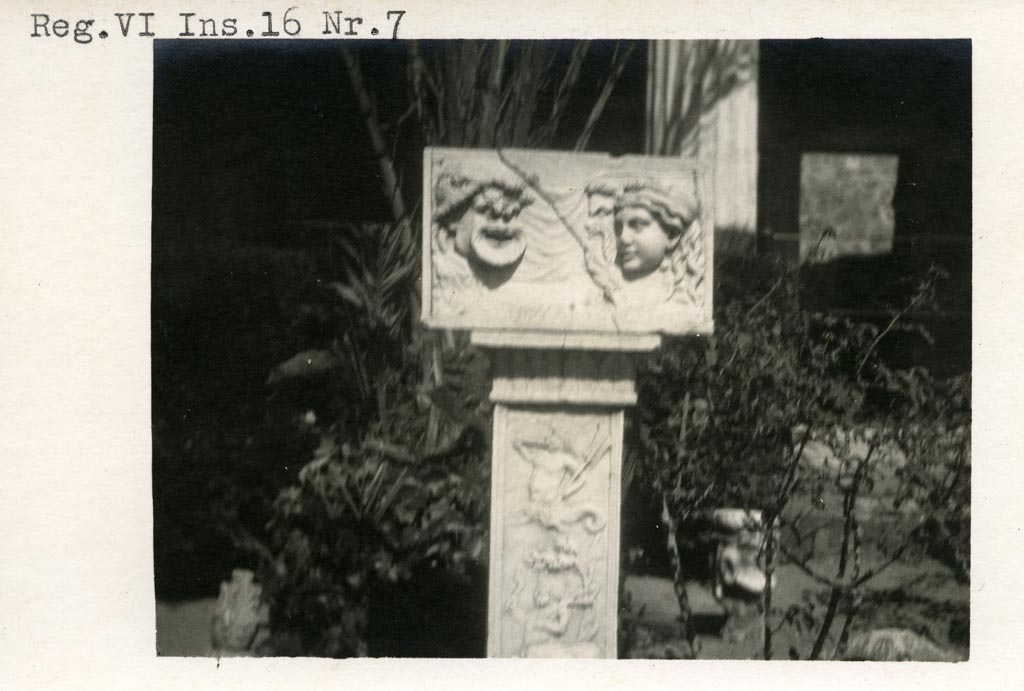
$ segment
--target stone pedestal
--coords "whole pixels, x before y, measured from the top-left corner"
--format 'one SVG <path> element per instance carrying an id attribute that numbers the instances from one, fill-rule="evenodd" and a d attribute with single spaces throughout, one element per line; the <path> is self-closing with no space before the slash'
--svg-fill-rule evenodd
<path id="1" fill-rule="evenodd" d="M 488 655 L 494 657 L 616 657 L 620 490 L 624 410 L 635 402 L 634 373 L 637 356 L 659 346 L 662 334 L 708 333 L 711 329 L 712 211 L 710 181 L 702 167 L 683 160 L 512 150 L 427 149 L 424 155 L 423 320 L 428 327 L 470 330 L 474 344 L 491 351 L 494 378 L 491 398 L 494 402 Z"/>
<path id="2" fill-rule="evenodd" d="M 570 657 L 616 658 L 620 537 L 619 522 L 624 407 L 636 401 L 633 383 L 634 354 L 625 352 L 504 348 L 492 351 L 495 374 L 491 397 L 496 403 L 493 424 L 488 656 L 495 657 Z M 657 344 L 634 340 L 633 347 Z"/>

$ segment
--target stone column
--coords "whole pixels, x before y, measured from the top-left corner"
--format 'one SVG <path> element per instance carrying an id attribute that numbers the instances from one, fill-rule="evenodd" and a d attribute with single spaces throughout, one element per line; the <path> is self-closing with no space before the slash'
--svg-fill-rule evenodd
<path id="1" fill-rule="evenodd" d="M 755 239 L 757 215 L 758 123 L 758 73 L 759 53 L 757 40 L 659 40 L 649 42 L 649 62 L 647 92 L 647 128 L 646 147 L 649 154 L 676 156 L 702 160 L 714 170 L 717 231 L 728 233 L 727 246 L 738 251 Z"/>

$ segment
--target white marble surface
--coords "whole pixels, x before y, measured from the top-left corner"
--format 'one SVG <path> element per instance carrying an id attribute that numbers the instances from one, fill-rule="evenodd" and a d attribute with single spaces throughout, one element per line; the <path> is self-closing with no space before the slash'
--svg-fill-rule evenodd
<path id="1" fill-rule="evenodd" d="M 490 397 L 492 401 L 506 403 L 597 405 L 619 407 L 630 406 L 636 403 L 635 378 L 635 353 L 610 351 L 535 350 L 514 349 L 503 349 L 492 352 L 493 385 Z"/>
<path id="2" fill-rule="evenodd" d="M 493 454 L 488 657 L 562 657 L 615 658 L 617 654 L 617 620 L 620 474 L 623 413 L 582 408 L 510 407 L 500 404 L 495 409 Z"/>
<path id="3" fill-rule="evenodd" d="M 713 204 L 709 174 L 695 163 L 681 158 L 628 157 L 531 150 L 478 150 L 427 148 L 424 154 L 423 320 L 429 327 L 458 329 L 630 335 L 706 333 L 712 329 L 711 312 Z M 658 222 L 661 228 L 671 226 L 674 240 L 658 270 L 640 275 L 624 274 L 620 265 L 631 252 L 618 239 L 615 224 L 621 205 L 644 197 L 650 191 L 667 211 L 657 219 L 676 219 L 677 224 Z"/>

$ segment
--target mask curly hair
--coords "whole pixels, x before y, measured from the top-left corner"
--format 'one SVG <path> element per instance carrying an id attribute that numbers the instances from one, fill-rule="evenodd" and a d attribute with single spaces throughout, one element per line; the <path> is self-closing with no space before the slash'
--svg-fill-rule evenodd
<path id="1" fill-rule="evenodd" d="M 516 213 L 534 201 L 527 193 L 525 186 L 496 177 L 484 178 L 473 178 L 454 172 L 447 172 L 438 177 L 434 185 L 434 202 L 433 221 L 442 228 L 446 227 L 462 216 L 472 204 L 478 193 L 491 190 L 496 190 L 504 198 L 518 207 Z"/>

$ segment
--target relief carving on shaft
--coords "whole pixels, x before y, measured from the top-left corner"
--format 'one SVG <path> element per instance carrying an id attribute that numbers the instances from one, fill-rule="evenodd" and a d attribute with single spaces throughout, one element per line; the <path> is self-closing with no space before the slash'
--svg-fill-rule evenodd
<path id="1" fill-rule="evenodd" d="M 512 519 L 519 522 L 534 522 L 545 528 L 557 530 L 580 521 L 588 532 L 595 533 L 605 526 L 605 517 L 595 506 L 573 504 L 570 500 L 586 483 L 585 471 L 611 449 L 607 439 L 600 439 L 601 430 L 596 428 L 592 440 L 582 453 L 577 452 L 571 439 L 558 433 L 553 427 L 539 435 L 531 430 L 524 430 L 513 440 L 512 445 L 518 456 L 532 466 L 527 489 L 529 504 Z"/>
<path id="2" fill-rule="evenodd" d="M 530 536 L 519 553 L 510 591 L 504 599 L 504 611 L 520 628 L 516 653 L 524 657 L 598 657 L 601 647 L 593 640 L 600 629 L 595 603 L 602 596 L 600 565 L 606 540 L 607 517 L 595 503 L 581 499 L 588 487 L 588 480 L 598 481 L 598 472 L 607 471 L 611 447 L 607 429 L 597 424 L 577 430 L 572 434 L 553 425 L 522 425 L 511 436 L 512 457 L 528 467 L 525 480 L 525 504 L 509 516 L 508 523 Z"/>
<path id="3" fill-rule="evenodd" d="M 592 641 L 599 629 L 594 609 L 595 601 L 600 591 L 594 578 L 593 565 L 585 569 L 580 565 L 578 551 L 566 538 L 556 540 L 548 546 L 532 550 L 524 561 L 526 568 L 517 573 L 513 589 L 505 603 L 505 612 L 523 627 L 522 642 L 518 652 L 520 657 L 599 657 L 599 648 Z M 532 582 L 533 587 L 525 601 L 520 596 L 528 586 L 528 582 Z"/>

